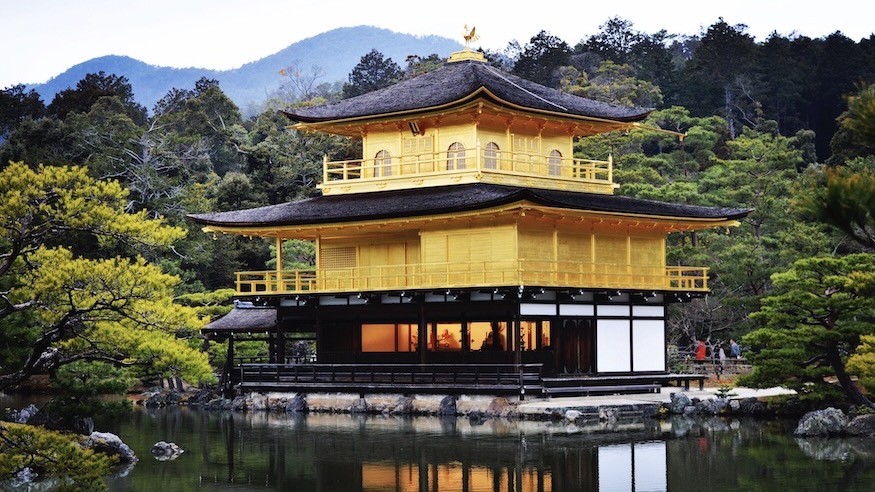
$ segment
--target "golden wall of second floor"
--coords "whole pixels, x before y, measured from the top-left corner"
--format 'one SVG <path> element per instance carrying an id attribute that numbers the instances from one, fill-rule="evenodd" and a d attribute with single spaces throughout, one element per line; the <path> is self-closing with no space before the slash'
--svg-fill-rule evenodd
<path id="1" fill-rule="evenodd" d="M 485 218 L 479 223 L 450 221 L 390 235 L 336 235 L 317 239 L 317 264 L 308 278 L 312 279 L 311 288 L 328 292 L 366 290 L 451 288 L 520 285 L 584 288 L 670 290 L 681 287 L 692 290 L 706 288 L 707 282 L 702 268 L 689 270 L 697 280 L 688 282 L 674 278 L 665 263 L 665 233 L 655 229 L 638 229 L 621 225 L 606 226 L 582 221 L 573 226 L 545 223 L 541 220 L 528 221 L 522 216 L 516 220 L 494 218 L 488 224 Z M 278 282 L 283 276 L 282 272 L 274 272 Z"/>

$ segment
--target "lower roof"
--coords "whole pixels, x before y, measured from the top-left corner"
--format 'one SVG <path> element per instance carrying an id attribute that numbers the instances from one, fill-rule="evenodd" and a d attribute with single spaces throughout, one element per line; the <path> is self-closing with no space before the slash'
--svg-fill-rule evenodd
<path id="1" fill-rule="evenodd" d="M 188 215 L 190 219 L 201 225 L 223 227 L 256 227 L 309 225 L 381 219 L 417 217 L 485 209 L 525 201 L 544 206 L 600 213 L 624 214 L 657 218 L 714 221 L 733 221 L 746 217 L 751 210 L 738 208 L 710 207 L 670 203 L 613 195 L 515 187 L 478 183 L 439 187 L 353 194 L 320 196 L 293 202 L 242 210 Z"/>
<path id="2" fill-rule="evenodd" d="M 232 332 L 236 333 L 241 332 L 260 332 L 271 331 L 275 329 L 277 324 L 277 311 L 275 307 L 255 306 L 248 306 L 244 304 L 236 306 L 227 314 L 207 324 L 202 330 L 205 332 L 228 333 Z"/>

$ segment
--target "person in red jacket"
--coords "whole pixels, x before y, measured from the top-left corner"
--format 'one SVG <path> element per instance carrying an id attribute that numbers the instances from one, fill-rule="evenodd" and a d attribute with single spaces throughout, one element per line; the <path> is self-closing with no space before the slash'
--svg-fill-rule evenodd
<path id="1" fill-rule="evenodd" d="M 704 361 L 706 358 L 706 350 L 707 350 L 705 342 L 701 340 L 698 340 L 695 347 L 695 359 L 698 361 Z"/>

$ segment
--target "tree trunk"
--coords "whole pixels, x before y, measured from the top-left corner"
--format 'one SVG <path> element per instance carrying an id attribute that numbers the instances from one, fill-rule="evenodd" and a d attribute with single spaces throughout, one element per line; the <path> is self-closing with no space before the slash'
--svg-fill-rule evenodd
<path id="1" fill-rule="evenodd" d="M 828 359 L 837 377 L 838 381 L 848 398 L 855 404 L 864 406 L 875 409 L 875 404 L 866 397 L 852 380 L 846 370 L 844 362 L 840 354 L 837 346 L 833 346 L 828 351 Z"/>
<path id="2" fill-rule="evenodd" d="M 724 84 L 724 102 L 725 106 L 724 108 L 727 125 L 730 134 L 730 138 L 734 140 L 737 136 L 736 132 L 734 119 L 732 116 L 732 96 L 731 87 L 729 83 Z"/>

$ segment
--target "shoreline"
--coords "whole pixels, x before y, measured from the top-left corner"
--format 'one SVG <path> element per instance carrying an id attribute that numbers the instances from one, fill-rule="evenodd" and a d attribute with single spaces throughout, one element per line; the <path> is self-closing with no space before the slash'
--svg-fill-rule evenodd
<path id="1" fill-rule="evenodd" d="M 292 393 L 280 392 L 250 393 L 230 399 L 213 397 L 200 393 L 178 403 L 209 410 L 251 411 L 313 413 L 333 413 L 450 416 L 482 419 L 495 418 L 509 418 L 527 420 L 544 420 L 590 418 L 611 419 L 626 417 L 656 417 L 667 414 L 717 414 L 764 415 L 770 412 L 764 400 L 776 396 L 792 396 L 795 392 L 781 388 L 762 389 L 734 388 L 726 395 L 718 396 L 719 388 L 683 391 L 679 388 L 667 387 L 659 393 L 624 394 L 520 399 L 482 395 L 430 395 L 373 394 L 363 395 L 348 393 Z M 152 394 L 146 399 L 134 402 L 149 407 L 162 406 L 159 395 Z"/>

